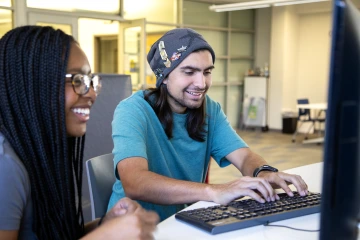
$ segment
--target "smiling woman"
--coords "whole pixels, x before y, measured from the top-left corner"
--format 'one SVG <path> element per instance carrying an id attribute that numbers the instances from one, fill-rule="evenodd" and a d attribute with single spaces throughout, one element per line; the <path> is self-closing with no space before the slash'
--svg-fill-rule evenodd
<path id="1" fill-rule="evenodd" d="M 82 172 L 77 170 L 72 175 L 73 169 L 79 169 L 82 163 L 81 156 L 84 140 L 81 136 L 85 133 L 85 129 L 75 131 L 75 121 L 64 115 L 65 106 L 71 105 L 79 100 L 76 92 L 64 91 L 65 81 L 64 77 L 69 59 L 78 58 L 83 65 L 86 61 L 85 55 L 76 56 L 80 51 L 72 37 L 49 27 L 38 27 L 28 26 L 10 30 L 0 41 L 0 62 L 2 66 L 0 74 L 1 101 L 0 114 L 0 146 L 1 194 L 2 210 L 4 218 L 8 219 L 8 224 L 0 223 L 1 230 L 12 230 L 5 233 L 14 236 L 27 236 L 24 238 L 33 238 L 37 237 L 41 239 L 55 238 L 70 238 L 74 236 L 80 236 L 83 231 L 81 207 L 75 202 L 75 196 L 80 197 L 75 192 L 81 192 L 79 181 Z M 63 181 L 75 184 L 76 188 L 70 188 Z M 60 213 L 64 216 L 49 219 L 48 214 L 56 216 Z M 88 98 L 94 101 L 96 95 L 92 92 Z M 74 100 L 65 103 L 65 97 Z M 21 219 L 21 225 L 15 219 Z M 72 161 L 66 161 L 69 156 Z M 73 136 L 67 139 L 67 135 Z M 9 176 L 9 172 L 14 173 Z"/>
<path id="2" fill-rule="evenodd" d="M 85 239 L 101 239 L 105 233 L 109 239 L 137 239 L 140 232 L 150 239 L 158 219 L 156 214 L 145 211 L 138 204 L 127 198 L 122 199 L 105 215 L 99 228 L 99 219 L 84 226 L 82 207 L 82 177 L 83 156 L 86 124 L 89 119 L 90 110 L 101 88 L 100 78 L 92 74 L 87 57 L 73 38 L 60 30 L 55 30 L 51 27 L 23 26 L 11 30 L 0 39 L 0 188 L 0 240 L 31 239 Z M 138 225 L 127 224 L 133 221 Z M 91 233 L 85 236 L 86 231 Z"/>
<path id="3" fill-rule="evenodd" d="M 71 136 L 75 136 L 79 137 L 85 134 L 86 130 L 86 123 L 89 119 L 90 109 L 96 98 L 96 94 L 95 89 L 99 92 L 101 84 L 98 80 L 99 76 L 88 76 L 91 70 L 89 63 L 84 53 L 81 49 L 78 44 L 74 42 L 71 45 L 66 77 L 65 94 L 65 112 L 66 120 L 67 134 Z M 91 85 L 96 88 L 93 88 L 89 86 Z"/>

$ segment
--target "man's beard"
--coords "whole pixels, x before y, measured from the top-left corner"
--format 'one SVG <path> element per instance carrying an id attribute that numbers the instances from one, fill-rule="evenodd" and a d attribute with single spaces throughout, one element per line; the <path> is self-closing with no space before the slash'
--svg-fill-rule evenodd
<path id="1" fill-rule="evenodd" d="M 207 93 L 208 87 L 206 87 L 204 92 L 203 93 L 202 100 L 198 102 L 194 105 L 190 104 L 187 104 L 184 99 L 179 99 L 174 97 L 169 90 L 167 86 L 166 90 L 169 97 L 174 100 L 175 104 L 179 106 L 191 109 L 196 109 L 202 106 L 203 102 L 204 102 L 206 93 Z M 183 89 L 183 93 L 187 92 L 186 91 L 186 89 Z"/>

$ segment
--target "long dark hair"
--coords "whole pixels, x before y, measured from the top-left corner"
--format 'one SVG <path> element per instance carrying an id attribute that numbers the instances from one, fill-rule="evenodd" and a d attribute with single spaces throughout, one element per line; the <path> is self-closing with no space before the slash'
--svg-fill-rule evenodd
<path id="1" fill-rule="evenodd" d="M 169 139 L 173 137 L 172 135 L 173 125 L 173 114 L 167 99 L 168 94 L 167 90 L 167 86 L 165 84 L 161 84 L 158 88 L 151 88 L 146 90 L 144 97 L 147 102 L 151 105 L 163 126 L 166 134 Z M 201 142 L 205 142 L 205 135 L 207 132 L 205 128 L 206 122 L 206 110 L 205 112 L 206 101 L 204 100 L 202 104 L 199 108 L 193 109 L 187 109 L 187 114 L 186 125 L 187 131 L 190 137 L 195 140 Z"/>
<path id="2" fill-rule="evenodd" d="M 55 30 L 51 27 L 29 26 L 22 26 L 10 31 L 0 39 L 0 131 L 7 139 L 23 163 L 30 179 L 34 221 L 33 230 L 39 239 L 74 239 L 83 235 L 84 229 L 84 222 L 81 204 L 82 166 L 84 143 L 84 137 L 76 138 L 67 136 L 65 121 L 65 78 L 71 43 L 75 42 L 72 37 L 59 30 Z"/>

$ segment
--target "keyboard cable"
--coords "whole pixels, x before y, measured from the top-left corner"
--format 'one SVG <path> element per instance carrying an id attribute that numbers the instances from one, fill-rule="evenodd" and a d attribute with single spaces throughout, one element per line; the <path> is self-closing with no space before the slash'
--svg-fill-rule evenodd
<path id="1" fill-rule="evenodd" d="M 264 226 L 275 227 L 282 227 L 287 228 L 293 230 L 299 231 L 312 232 L 318 232 L 321 230 L 315 230 L 303 229 L 295 228 L 283 225 L 279 225 L 271 224 L 271 226 L 269 222 L 268 222 L 264 224 Z M 360 230 L 360 219 L 358 219 L 358 227 Z"/>
<path id="2" fill-rule="evenodd" d="M 321 230 L 315 230 L 305 229 L 301 229 L 287 226 L 283 225 L 269 224 L 271 223 L 267 222 L 263 225 L 265 226 L 272 227 L 282 227 L 287 228 L 293 230 L 299 231 L 310 232 L 318 232 Z"/>

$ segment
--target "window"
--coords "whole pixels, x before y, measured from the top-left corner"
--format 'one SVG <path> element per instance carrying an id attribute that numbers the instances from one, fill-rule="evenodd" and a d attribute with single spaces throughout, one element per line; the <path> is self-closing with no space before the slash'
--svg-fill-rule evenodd
<path id="1" fill-rule="evenodd" d="M 146 18 L 147 21 L 159 22 L 164 23 L 176 23 L 177 19 L 176 8 L 176 1 L 166 0 L 123 0 L 124 15 L 122 16 L 126 19 L 137 19 Z"/>
<path id="2" fill-rule="evenodd" d="M 12 5 L 12 4 L 11 0 L 0 0 L 0 6 L 5 7 L 11 7 Z"/>
<path id="3" fill-rule="evenodd" d="M 44 9 L 61 11 L 78 12 L 90 11 L 108 13 L 118 14 L 120 10 L 120 1 L 116 0 L 106 0 L 98 1 L 78 0 L 74 1 L 66 0 L 60 1 L 38 0 L 27 0 L 27 5 L 28 7 Z"/>
<path id="4" fill-rule="evenodd" d="M 12 12 L 13 11 L 9 10 L 0 9 L 0 37 L 1 37 L 7 32 L 12 29 Z"/>

